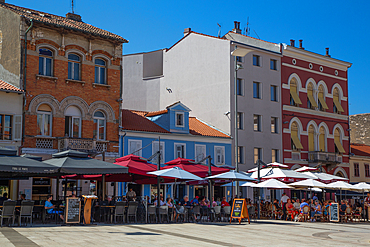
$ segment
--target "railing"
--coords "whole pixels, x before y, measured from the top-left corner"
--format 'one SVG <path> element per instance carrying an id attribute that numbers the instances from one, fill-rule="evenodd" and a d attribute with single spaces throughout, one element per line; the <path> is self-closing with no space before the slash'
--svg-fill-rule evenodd
<path id="1" fill-rule="evenodd" d="M 300 152 L 292 152 L 292 160 L 298 161 L 301 160 Z"/>
<path id="2" fill-rule="evenodd" d="M 82 138 L 78 138 L 64 137 L 65 138 L 60 138 L 58 141 L 58 150 L 61 151 L 67 150 L 69 149 L 87 152 L 90 153 L 99 153 L 103 152 L 107 150 L 107 145 L 108 141 L 104 141 L 93 139 Z"/>
<path id="3" fill-rule="evenodd" d="M 341 163 L 342 161 L 342 156 L 336 153 L 332 153 L 319 151 L 312 151 L 308 152 L 308 161 L 311 162 L 317 162 L 334 163 Z"/>
<path id="4" fill-rule="evenodd" d="M 53 142 L 55 138 L 41 137 L 37 137 L 36 140 L 36 148 L 47 149 L 53 149 Z"/>

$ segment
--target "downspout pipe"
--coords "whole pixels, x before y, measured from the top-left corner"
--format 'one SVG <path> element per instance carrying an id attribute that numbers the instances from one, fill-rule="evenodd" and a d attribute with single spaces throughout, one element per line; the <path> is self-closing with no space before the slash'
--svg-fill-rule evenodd
<path id="1" fill-rule="evenodd" d="M 26 98 L 26 85 L 27 67 L 27 35 L 33 26 L 33 21 L 34 20 L 30 19 L 31 24 L 30 25 L 25 32 L 24 43 L 24 55 L 23 74 L 23 88 L 24 92 L 23 97 L 23 105 L 22 124 L 22 147 L 24 143 L 25 133 L 25 116 Z"/>

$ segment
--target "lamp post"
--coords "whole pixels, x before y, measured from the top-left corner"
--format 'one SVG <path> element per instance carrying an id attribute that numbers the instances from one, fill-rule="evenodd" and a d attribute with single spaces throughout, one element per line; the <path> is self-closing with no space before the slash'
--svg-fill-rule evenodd
<path id="1" fill-rule="evenodd" d="M 238 99 L 237 90 L 237 72 L 239 69 L 243 69 L 242 65 L 237 63 L 237 57 L 243 57 L 252 50 L 248 49 L 242 48 L 238 48 L 235 44 L 235 48 L 231 53 L 231 55 L 234 56 L 234 119 L 235 123 L 234 128 L 234 150 L 235 158 L 234 156 L 235 162 L 235 169 L 238 173 L 239 172 L 238 161 L 238 151 L 239 153 L 238 146 L 238 110 L 237 105 L 238 107 L 237 97 Z M 239 188 L 239 184 L 240 183 L 236 182 L 236 191 L 235 196 L 238 197 Z"/>

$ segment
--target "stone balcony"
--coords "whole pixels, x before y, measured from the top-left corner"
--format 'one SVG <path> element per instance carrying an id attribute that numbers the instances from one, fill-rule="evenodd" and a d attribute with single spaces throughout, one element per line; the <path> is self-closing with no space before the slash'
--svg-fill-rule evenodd
<path id="1" fill-rule="evenodd" d="M 68 150 L 70 149 L 89 153 L 90 154 L 98 154 L 103 152 L 107 150 L 107 147 L 108 141 L 99 140 L 86 138 L 78 138 L 64 137 L 58 139 L 58 152 Z"/>
<path id="2" fill-rule="evenodd" d="M 326 152 L 318 151 L 311 151 L 309 152 L 308 153 L 308 162 L 311 163 L 322 163 L 331 164 L 342 163 L 342 155 L 335 153 Z"/>

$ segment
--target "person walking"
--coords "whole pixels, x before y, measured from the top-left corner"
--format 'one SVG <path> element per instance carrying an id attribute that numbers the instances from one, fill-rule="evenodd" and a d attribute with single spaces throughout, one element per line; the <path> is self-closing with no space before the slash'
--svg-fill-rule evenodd
<path id="1" fill-rule="evenodd" d="M 291 199 L 285 194 L 287 193 L 283 193 L 281 198 L 280 202 L 283 212 L 283 218 L 281 219 L 285 220 L 286 218 L 286 206 L 285 206 L 288 200 L 289 199 Z"/>

